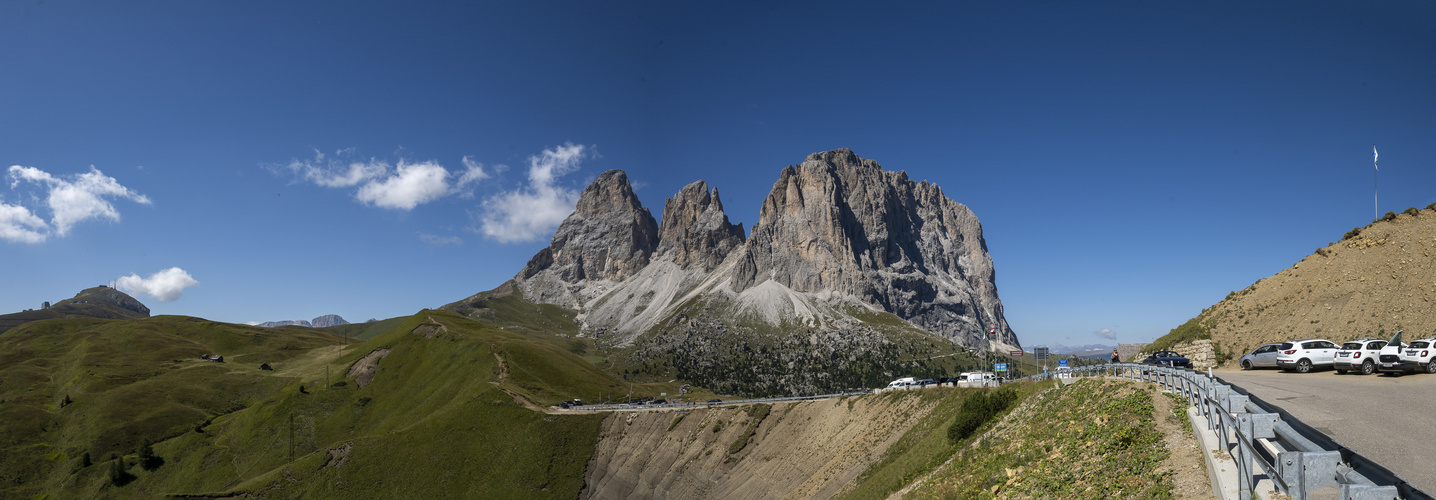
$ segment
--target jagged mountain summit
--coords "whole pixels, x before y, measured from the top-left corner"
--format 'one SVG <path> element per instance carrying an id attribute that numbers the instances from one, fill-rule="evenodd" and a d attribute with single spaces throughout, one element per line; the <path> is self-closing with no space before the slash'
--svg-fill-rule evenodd
<path id="1" fill-rule="evenodd" d="M 260 323 L 254 326 L 273 328 L 284 326 L 296 326 L 320 328 L 332 326 L 351 324 L 339 315 L 331 314 L 317 317 L 311 320 L 293 320 L 277 321 Z"/>
<path id="2" fill-rule="evenodd" d="M 975 346 L 978 333 L 996 327 L 996 342 L 1015 347 L 1021 345 L 1005 320 L 995 284 L 995 275 L 977 217 L 965 206 L 945 196 L 937 185 L 909 180 L 905 172 L 892 172 L 845 149 L 809 155 L 801 165 L 785 168 L 766 199 L 751 237 L 745 239 L 741 225 L 729 224 L 716 191 L 702 181 L 693 182 L 667 201 L 661 227 L 635 197 L 623 171 L 606 171 L 583 192 L 575 212 L 561 224 L 550 246 L 540 251 L 514 280 L 528 299 L 578 310 L 587 326 L 608 329 L 630 340 L 670 316 L 678 305 L 697 295 L 720 294 L 737 301 L 739 312 L 777 326 L 794 321 L 815 327 L 838 318 L 826 304 L 855 303 L 890 313 L 962 345 Z"/>
<path id="3" fill-rule="evenodd" d="M 749 237 L 726 217 L 718 191 L 699 179 L 665 201 L 661 225 L 641 203 L 621 170 L 606 171 L 584 190 L 573 213 L 561 223 L 550 245 L 537 253 L 503 289 L 517 291 L 527 300 L 573 310 L 582 334 L 616 349 L 628 349 L 636 363 L 651 368 L 655 363 L 702 372 L 718 357 L 753 358 L 752 353 L 772 353 L 775 372 L 808 372 L 812 377 L 787 389 L 824 386 L 822 370 L 839 369 L 865 356 L 877 356 L 889 365 L 936 345 L 918 337 L 941 336 L 949 347 L 978 347 L 978 334 L 994 329 L 992 348 L 1020 347 L 1004 317 L 979 220 L 967 207 L 949 198 L 934 183 L 912 181 L 903 171 L 889 171 L 847 149 L 811 154 L 801 164 L 781 169 Z M 495 296 L 486 292 L 444 307 L 473 315 L 483 313 L 481 302 Z M 798 355 L 825 358 L 816 365 Z"/>

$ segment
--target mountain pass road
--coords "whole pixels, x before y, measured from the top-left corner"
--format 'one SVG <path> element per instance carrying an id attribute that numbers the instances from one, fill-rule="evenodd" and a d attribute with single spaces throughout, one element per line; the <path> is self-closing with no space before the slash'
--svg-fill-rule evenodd
<path id="1" fill-rule="evenodd" d="M 1308 425 L 1391 470 L 1427 493 L 1436 493 L 1436 441 L 1430 440 L 1428 431 L 1436 421 L 1431 412 L 1436 398 L 1436 376 L 1422 373 L 1397 376 L 1338 374 L 1333 371 L 1317 371 L 1305 374 L 1275 370 L 1216 370 L 1214 375 L 1230 384 L 1240 387 L 1264 401 L 1281 408 Z"/>

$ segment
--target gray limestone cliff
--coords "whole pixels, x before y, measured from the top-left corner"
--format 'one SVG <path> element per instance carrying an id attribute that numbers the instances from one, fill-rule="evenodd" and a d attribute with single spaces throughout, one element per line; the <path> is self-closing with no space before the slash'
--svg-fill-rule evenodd
<path id="1" fill-rule="evenodd" d="M 518 275 L 517 279 L 536 285 L 525 291 L 531 294 L 530 299 L 570 307 L 578 307 L 583 299 L 569 290 L 569 285 L 581 285 L 587 281 L 622 281 L 647 266 L 658 244 L 658 226 L 648 209 L 643 207 L 634 193 L 625 173 L 620 170 L 610 170 L 603 173 L 581 193 L 574 212 L 561 223 L 548 247 L 538 252 Z"/>
<path id="2" fill-rule="evenodd" d="M 847 148 L 809 155 L 801 165 L 785 168 L 762 205 L 760 217 L 731 275 L 732 290 L 741 292 L 770 279 L 797 292 L 832 291 L 860 298 L 934 333 L 968 345 L 973 334 L 995 328 L 997 339 L 1011 346 L 1020 346 L 1005 320 L 996 289 L 994 271 L 977 217 L 965 206 L 945 196 L 936 184 L 912 181 L 904 171 L 885 171 L 876 161 L 860 158 Z"/>
<path id="3" fill-rule="evenodd" d="M 657 253 L 662 256 L 669 256 L 681 267 L 700 266 L 706 271 L 710 271 L 720 264 L 729 253 L 743 244 L 745 233 L 741 224 L 730 224 L 724 210 L 716 187 L 710 192 L 705 181 L 700 180 L 689 184 L 672 198 L 666 200 L 662 221 L 659 227 L 659 242 Z"/>

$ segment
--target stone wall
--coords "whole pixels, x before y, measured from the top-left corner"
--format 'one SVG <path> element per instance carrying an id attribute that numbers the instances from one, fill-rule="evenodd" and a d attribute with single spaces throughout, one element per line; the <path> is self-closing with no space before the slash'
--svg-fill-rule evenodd
<path id="1" fill-rule="evenodd" d="M 1174 345 L 1169 350 L 1175 351 L 1192 361 L 1192 368 L 1199 371 L 1216 366 L 1216 357 L 1211 340 L 1198 340 L 1191 342 L 1185 342 Z M 1132 358 L 1128 358 L 1123 354 L 1123 361 L 1139 362 L 1152 353 L 1144 348 L 1148 344 L 1120 344 L 1119 350 L 1133 345 L 1140 346 L 1141 352 Z M 1126 353 L 1123 349 L 1119 353 Z"/>
<path id="2" fill-rule="evenodd" d="M 1145 354 L 1140 355 L 1148 344 L 1146 343 L 1132 343 L 1130 344 L 1119 344 L 1118 349 L 1119 357 L 1122 362 L 1138 362 L 1145 357 Z"/>

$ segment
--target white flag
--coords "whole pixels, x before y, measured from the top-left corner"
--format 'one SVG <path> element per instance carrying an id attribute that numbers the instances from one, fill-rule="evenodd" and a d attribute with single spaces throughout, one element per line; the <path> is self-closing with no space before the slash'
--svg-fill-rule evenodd
<path id="1" fill-rule="evenodd" d="M 1378 158 L 1378 153 L 1376 148 L 1373 144 L 1373 165 L 1376 170 L 1379 171 Z"/>

